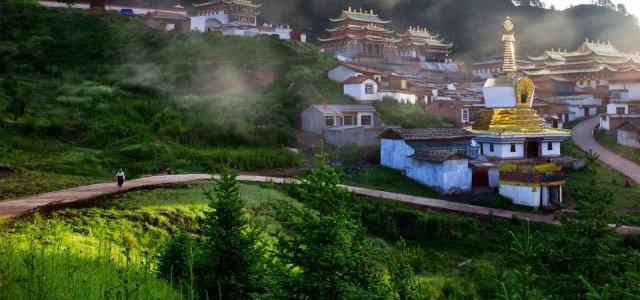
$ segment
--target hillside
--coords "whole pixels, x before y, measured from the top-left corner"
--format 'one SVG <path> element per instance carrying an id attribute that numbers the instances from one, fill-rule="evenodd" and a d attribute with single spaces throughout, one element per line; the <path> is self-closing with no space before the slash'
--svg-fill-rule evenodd
<path id="1" fill-rule="evenodd" d="M 213 166 L 228 162 L 243 170 L 283 167 L 299 164 L 298 156 L 281 148 L 294 140 L 292 126 L 300 112 L 310 103 L 318 103 L 328 99 L 337 102 L 351 101 L 343 97 L 341 87 L 327 79 L 325 71 L 337 62 L 311 45 L 287 42 L 271 38 L 225 38 L 221 36 L 200 34 L 163 35 L 146 27 L 135 18 L 113 14 L 90 16 L 79 10 L 45 10 L 33 2 L 9 1 L 0 3 L 0 28 L 12 28 L 0 32 L 1 73 L 0 104 L 0 172 L 21 173 L 30 171 L 81 176 L 98 180 L 108 179 L 114 170 L 123 167 L 132 176 L 155 173 L 167 168 L 180 172 L 209 172 Z M 26 177 L 25 183 L 41 177 L 43 182 L 58 182 L 44 174 Z M 13 196 L 10 183 L 2 186 L 2 197 Z M 68 182 L 67 178 L 59 177 L 61 182 Z"/>

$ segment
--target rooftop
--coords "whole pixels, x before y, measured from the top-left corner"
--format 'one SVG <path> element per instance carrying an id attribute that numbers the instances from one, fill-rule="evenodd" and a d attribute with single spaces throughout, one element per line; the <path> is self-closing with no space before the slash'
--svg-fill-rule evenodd
<path id="1" fill-rule="evenodd" d="M 468 156 L 457 152 L 446 150 L 433 150 L 429 151 L 423 151 L 417 152 L 410 156 L 410 158 L 423 161 L 429 161 L 442 162 L 447 160 L 458 159 L 471 159 Z"/>
<path id="2" fill-rule="evenodd" d="M 386 24 L 391 23 L 391 21 L 385 20 L 380 19 L 378 15 L 374 14 L 373 10 L 368 11 L 361 8 L 360 7 L 359 11 L 350 7 L 346 10 L 343 10 L 341 15 L 339 17 L 334 19 L 333 18 L 329 19 L 334 22 L 342 21 L 348 19 L 359 21 L 375 23 Z"/>
<path id="3" fill-rule="evenodd" d="M 343 81 L 343 84 L 359 84 L 371 79 L 370 77 L 363 75 L 359 75 L 361 76 L 351 77 Z"/>
<path id="4" fill-rule="evenodd" d="M 466 130 L 457 128 L 422 128 L 418 129 L 389 129 L 383 133 L 380 137 L 386 139 L 402 139 L 407 141 L 416 140 L 431 140 L 454 139 L 466 138 L 470 139 L 474 137 L 474 134 Z"/>
<path id="5" fill-rule="evenodd" d="M 322 113 L 328 115 L 338 115 L 343 112 L 352 111 L 360 111 L 375 112 L 376 108 L 370 105 L 356 104 L 319 104 L 312 106 Z"/>

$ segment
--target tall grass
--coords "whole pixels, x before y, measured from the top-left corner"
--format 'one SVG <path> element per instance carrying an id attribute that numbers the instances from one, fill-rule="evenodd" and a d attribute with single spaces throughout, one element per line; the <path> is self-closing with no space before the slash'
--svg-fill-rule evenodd
<path id="1" fill-rule="evenodd" d="M 173 289 L 170 284 L 156 278 L 153 263 L 153 256 L 150 252 L 139 255 L 133 254 L 132 245 L 125 242 L 120 246 L 101 242 L 98 248 L 88 248 L 66 247 L 63 242 L 64 236 L 56 233 L 56 224 L 48 229 L 42 227 L 43 223 L 36 217 L 36 221 L 21 239 L 12 239 L 16 236 L 3 235 L 0 242 L 0 299 L 161 299 L 182 299 L 181 293 Z"/>

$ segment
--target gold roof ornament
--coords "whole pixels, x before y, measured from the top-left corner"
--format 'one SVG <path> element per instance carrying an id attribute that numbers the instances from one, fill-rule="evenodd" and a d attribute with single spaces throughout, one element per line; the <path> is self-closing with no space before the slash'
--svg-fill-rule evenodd
<path id="1" fill-rule="evenodd" d="M 528 77 L 522 77 L 518 82 L 516 86 L 517 106 L 519 108 L 531 108 L 533 100 L 535 90 L 535 86 L 533 81 Z"/>
<path id="2" fill-rule="evenodd" d="M 515 53 L 515 44 L 514 25 L 512 22 L 510 17 L 506 17 L 506 19 L 503 24 L 504 32 L 503 31 L 502 41 L 504 42 L 503 65 L 502 69 L 505 75 L 509 77 L 516 77 L 516 70 L 517 72 Z"/>

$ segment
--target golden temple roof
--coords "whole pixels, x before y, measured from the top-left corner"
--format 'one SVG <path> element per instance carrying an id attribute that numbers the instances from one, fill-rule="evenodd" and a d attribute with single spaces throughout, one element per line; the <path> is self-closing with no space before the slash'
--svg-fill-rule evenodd
<path id="1" fill-rule="evenodd" d="M 262 3 L 258 4 L 254 4 L 251 0 L 213 0 L 208 2 L 200 3 L 193 3 L 193 6 L 198 7 L 206 6 L 209 5 L 217 3 L 233 4 L 237 5 L 246 6 L 254 8 L 260 8 L 262 5 Z"/>
<path id="2" fill-rule="evenodd" d="M 450 48 L 453 47 L 453 43 L 445 43 L 443 39 L 439 38 L 438 34 L 434 35 L 430 33 L 427 29 L 418 26 L 414 27 L 409 27 L 405 34 L 398 34 L 398 37 L 403 38 L 404 41 L 410 43 L 415 46 L 429 46 Z"/>
<path id="3" fill-rule="evenodd" d="M 389 20 L 384 20 L 380 19 L 378 15 L 373 12 L 373 10 L 368 11 L 361 8 L 358 10 L 351 8 L 353 7 L 348 7 L 348 9 L 342 11 L 341 15 L 337 18 L 330 18 L 330 21 L 334 22 L 343 21 L 349 19 L 360 21 L 376 23 L 383 24 L 387 24 L 392 22 Z"/>

